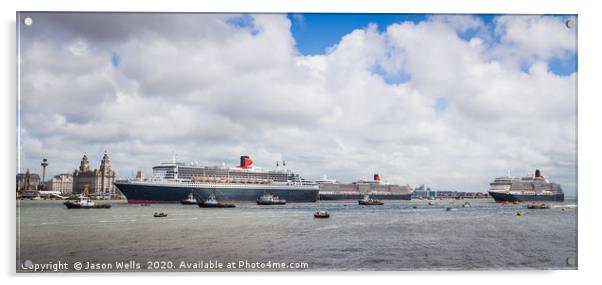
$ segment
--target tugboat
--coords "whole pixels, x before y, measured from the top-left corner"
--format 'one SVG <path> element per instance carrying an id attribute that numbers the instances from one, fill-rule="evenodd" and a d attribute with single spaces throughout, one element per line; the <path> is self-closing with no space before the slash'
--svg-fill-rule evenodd
<path id="1" fill-rule="evenodd" d="M 194 193 L 190 192 L 187 199 L 181 200 L 180 203 L 184 205 L 195 205 L 199 204 L 198 202 L 193 195 L 193 194 Z"/>
<path id="2" fill-rule="evenodd" d="M 544 203 L 538 204 L 532 203 L 534 204 L 528 204 L 527 207 L 529 209 L 549 209 L 550 207 L 550 205 Z"/>
<path id="3" fill-rule="evenodd" d="M 285 199 L 281 199 L 277 196 L 275 196 L 271 194 L 265 194 L 263 195 L 257 199 L 257 204 L 260 205 L 282 205 L 286 204 L 286 200 Z"/>
<path id="4" fill-rule="evenodd" d="M 78 200 L 72 201 L 74 200 L 70 200 L 63 203 L 69 209 L 83 209 L 102 208 L 109 208 L 112 206 L 109 204 L 97 204 L 89 199 L 88 197 L 84 196 L 80 196 L 79 195 Z"/>
<path id="5" fill-rule="evenodd" d="M 156 218 L 165 217 L 169 216 L 167 214 L 162 212 L 160 213 L 155 212 L 153 216 Z"/>
<path id="6" fill-rule="evenodd" d="M 369 198 L 369 195 L 364 195 L 363 199 L 357 201 L 361 205 L 384 205 L 384 202 L 377 200 Z"/>
<path id="7" fill-rule="evenodd" d="M 230 204 L 226 203 L 218 202 L 214 194 L 211 194 L 208 199 L 198 203 L 198 206 L 202 208 L 234 208 L 235 206 L 234 204 Z"/>
<path id="8" fill-rule="evenodd" d="M 471 207 L 471 204 L 469 202 L 465 202 L 462 206 L 462 207 L 467 208 Z"/>

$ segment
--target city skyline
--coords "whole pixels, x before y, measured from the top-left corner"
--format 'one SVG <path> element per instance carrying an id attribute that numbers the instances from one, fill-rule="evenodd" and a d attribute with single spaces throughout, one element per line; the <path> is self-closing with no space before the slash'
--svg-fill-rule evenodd
<path id="1" fill-rule="evenodd" d="M 434 189 L 485 191 L 489 182 L 509 169 L 518 177 L 539 168 L 573 196 L 576 190 L 576 28 L 568 28 L 564 23 L 575 16 L 432 15 L 258 14 L 186 14 L 171 18 L 169 14 L 102 14 L 23 13 L 33 18 L 33 26 L 20 26 L 20 74 L 19 147 L 21 171 L 38 169 L 42 158 L 50 159 L 46 177 L 75 170 L 84 153 L 96 166 L 107 149 L 118 177 L 131 177 L 138 169 L 149 173 L 152 166 L 170 160 L 174 151 L 182 161 L 198 161 L 203 165 L 236 165 L 239 155 L 251 155 L 258 166 L 273 168 L 276 161 L 286 160 L 289 167 L 306 178 L 317 179 L 324 175 L 349 182 L 378 173 L 386 180 L 415 187 L 425 183 Z"/>

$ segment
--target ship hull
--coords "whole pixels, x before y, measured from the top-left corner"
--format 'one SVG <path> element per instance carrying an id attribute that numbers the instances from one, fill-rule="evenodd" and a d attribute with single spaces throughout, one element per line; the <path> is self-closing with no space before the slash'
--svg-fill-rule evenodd
<path id="1" fill-rule="evenodd" d="M 320 200 L 357 200 L 361 199 L 366 195 L 362 194 L 328 194 L 320 193 Z M 412 193 L 406 194 L 370 194 L 370 198 L 381 200 L 411 200 Z"/>
<path id="2" fill-rule="evenodd" d="M 63 204 L 69 209 L 106 209 L 111 208 L 110 204 L 98 204 L 91 206 L 86 206 L 74 203 L 66 202 Z"/>
<path id="3" fill-rule="evenodd" d="M 235 205 L 233 204 L 224 203 L 212 204 L 200 203 L 197 205 L 201 208 L 235 208 Z"/>
<path id="4" fill-rule="evenodd" d="M 287 203 L 284 201 L 257 201 L 257 204 L 260 205 L 284 205 Z"/>
<path id="5" fill-rule="evenodd" d="M 499 203 L 508 202 L 534 202 L 539 201 L 560 202 L 564 202 L 564 194 L 562 193 L 550 195 L 526 195 L 518 194 L 502 193 L 490 191 L 489 194 L 495 201 Z"/>
<path id="6" fill-rule="evenodd" d="M 115 185 L 123 194 L 127 199 L 129 204 L 152 203 L 179 203 L 193 193 L 198 202 L 208 199 L 213 193 L 218 201 L 243 201 L 256 202 L 258 198 L 268 192 L 273 195 L 279 196 L 289 202 L 313 202 L 317 201 L 318 193 L 318 189 L 292 189 L 285 186 L 280 188 L 272 186 L 268 188 L 242 188 L 230 187 L 226 188 L 214 187 L 197 187 L 169 185 L 159 185 L 135 183 L 115 183 Z"/>
<path id="7" fill-rule="evenodd" d="M 358 203 L 360 205 L 372 206 L 375 205 L 384 205 L 384 203 L 380 201 L 373 200 L 371 201 L 367 201 L 359 200 Z"/>

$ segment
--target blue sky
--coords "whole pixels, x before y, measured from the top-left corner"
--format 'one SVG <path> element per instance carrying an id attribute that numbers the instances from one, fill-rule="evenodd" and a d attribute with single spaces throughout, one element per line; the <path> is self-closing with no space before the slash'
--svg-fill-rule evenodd
<path id="1" fill-rule="evenodd" d="M 299 51 L 305 55 L 312 54 L 321 54 L 325 52 L 326 48 L 339 42 L 342 37 L 354 30 L 364 28 L 370 23 L 374 23 L 378 25 L 378 29 L 382 32 L 391 24 L 409 21 L 416 23 L 427 19 L 427 15 L 421 14 L 348 14 L 316 13 L 314 14 L 289 14 L 289 18 L 292 23 L 292 32 L 297 44 Z M 301 15 L 302 19 L 298 18 Z"/>
<path id="2" fill-rule="evenodd" d="M 395 23 L 408 22 L 418 23 L 427 20 L 429 16 L 428 14 L 364 14 L 320 13 L 308 13 L 306 14 L 289 14 L 288 17 L 293 24 L 291 30 L 296 42 L 297 49 L 304 55 L 324 54 L 328 48 L 340 42 L 341 38 L 345 35 L 356 29 L 361 29 L 366 27 L 371 23 L 377 24 L 379 32 L 383 32 L 390 25 Z M 573 55 L 566 55 L 560 58 L 556 57 L 547 62 L 550 71 L 558 75 L 565 76 L 577 71 L 577 54 Z M 486 25 L 491 37 L 493 45 L 498 44 L 500 40 L 500 35 L 494 33 L 494 19 L 499 15 L 487 14 L 475 15 Z M 402 83 L 410 79 L 410 74 L 402 74 L 395 78 L 384 78 L 389 83 Z M 478 32 L 474 30 L 469 30 L 457 36 L 469 41 Z M 524 66 L 523 71 L 528 72 L 528 66 Z M 378 70 L 374 72 L 381 74 Z"/>

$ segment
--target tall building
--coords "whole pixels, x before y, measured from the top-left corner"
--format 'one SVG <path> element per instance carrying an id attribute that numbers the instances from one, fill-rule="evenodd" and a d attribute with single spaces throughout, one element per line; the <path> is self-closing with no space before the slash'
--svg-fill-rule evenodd
<path id="1" fill-rule="evenodd" d="M 110 161 L 106 152 L 105 151 L 99 169 L 90 170 L 90 163 L 87 156 L 84 155 L 80 163 L 80 167 L 73 172 L 73 193 L 79 194 L 83 193 L 92 194 L 115 194 L 115 188 L 113 184 L 115 180 L 115 171 L 111 169 Z"/>
<path id="2" fill-rule="evenodd" d="M 136 180 L 143 181 L 144 179 L 144 171 L 140 170 L 138 172 L 137 170 L 136 176 Z"/>
<path id="3" fill-rule="evenodd" d="M 73 176 L 70 174 L 61 174 L 54 176 L 51 180 L 44 182 L 46 190 L 53 191 L 58 191 L 62 193 L 60 194 L 68 194 L 72 193 L 73 189 Z"/>
<path id="4" fill-rule="evenodd" d="M 39 175 L 35 173 L 30 173 L 29 169 L 27 169 L 26 173 L 20 173 L 16 175 L 16 185 L 17 191 L 28 190 L 37 190 L 41 180 Z"/>

